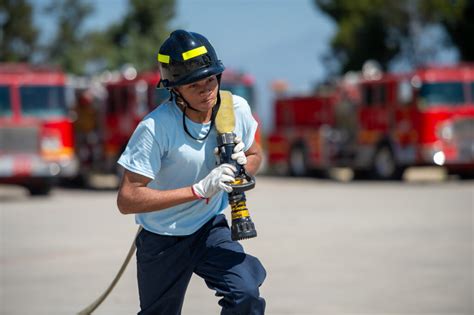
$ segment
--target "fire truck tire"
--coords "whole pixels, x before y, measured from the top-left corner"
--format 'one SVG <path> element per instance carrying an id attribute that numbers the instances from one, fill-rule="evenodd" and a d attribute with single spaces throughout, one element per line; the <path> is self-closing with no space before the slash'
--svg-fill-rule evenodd
<path id="1" fill-rule="evenodd" d="M 372 166 L 372 174 L 373 178 L 381 180 L 396 180 L 401 179 L 403 174 L 403 170 L 397 163 L 392 150 L 389 145 L 381 145 L 377 150 L 374 156 Z"/>
<path id="2" fill-rule="evenodd" d="M 354 169 L 353 172 L 353 179 L 356 180 L 370 180 L 372 177 L 372 173 L 370 170 L 364 169 Z"/>
<path id="3" fill-rule="evenodd" d="M 470 170 L 471 171 L 466 171 L 450 172 L 451 174 L 455 174 L 459 176 L 460 179 L 465 180 L 470 180 L 474 179 L 474 171 Z"/>
<path id="4" fill-rule="evenodd" d="M 290 152 L 289 163 L 288 167 L 289 175 L 297 177 L 307 176 L 309 172 L 307 158 L 307 154 L 305 146 L 301 144 L 298 144 L 293 146 Z"/>
<path id="5" fill-rule="evenodd" d="M 42 182 L 36 182 L 32 184 L 27 185 L 26 187 L 29 192 L 30 196 L 44 196 L 49 195 L 50 192 L 52 188 L 52 184 L 50 180 L 46 180 Z"/>

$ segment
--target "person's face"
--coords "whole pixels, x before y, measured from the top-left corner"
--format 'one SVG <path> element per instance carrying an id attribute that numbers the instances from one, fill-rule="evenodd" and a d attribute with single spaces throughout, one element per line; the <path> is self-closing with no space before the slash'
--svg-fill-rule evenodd
<path id="1" fill-rule="evenodd" d="M 217 99 L 218 87 L 218 83 L 217 79 L 215 75 L 212 76 L 193 83 L 177 87 L 177 91 L 190 103 L 192 107 L 200 111 L 205 112 L 209 111 L 216 103 Z"/>

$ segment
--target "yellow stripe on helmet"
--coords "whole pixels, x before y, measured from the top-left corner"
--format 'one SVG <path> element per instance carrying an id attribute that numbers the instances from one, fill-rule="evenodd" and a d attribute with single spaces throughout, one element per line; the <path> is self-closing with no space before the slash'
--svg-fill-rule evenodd
<path id="1" fill-rule="evenodd" d="M 187 60 L 204 54 L 207 53 L 207 50 L 205 46 L 201 46 L 196 48 L 183 53 L 182 52 L 183 60 Z"/>
<path id="2" fill-rule="evenodd" d="M 166 55 L 158 54 L 158 58 L 157 58 L 159 62 L 163 63 L 167 63 L 168 64 L 170 60 L 170 56 L 168 55 Z"/>

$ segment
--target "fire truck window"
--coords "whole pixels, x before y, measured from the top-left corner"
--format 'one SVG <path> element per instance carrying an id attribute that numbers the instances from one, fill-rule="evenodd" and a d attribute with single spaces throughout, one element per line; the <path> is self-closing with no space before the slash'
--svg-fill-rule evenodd
<path id="1" fill-rule="evenodd" d="M 442 105 L 453 105 L 465 103 L 465 98 L 463 88 L 463 84 L 460 82 L 446 82 L 442 83 L 426 83 L 422 85 L 420 91 L 420 95 L 422 102 L 429 106 Z"/>
<path id="2" fill-rule="evenodd" d="M 129 106 L 129 104 L 133 104 L 133 102 L 130 98 L 134 97 L 134 92 L 131 90 L 135 88 L 133 86 L 129 86 L 129 87 L 122 89 L 120 89 L 121 94 L 119 100 L 117 100 L 119 105 L 118 109 L 120 113 L 127 113 L 127 110 Z"/>
<path id="3" fill-rule="evenodd" d="M 363 87 L 363 105 L 369 107 L 371 107 L 374 103 L 373 86 L 367 85 Z"/>
<path id="4" fill-rule="evenodd" d="M 128 105 L 129 100 L 129 96 L 128 87 L 118 86 L 112 86 L 108 88 L 109 94 L 107 100 L 107 113 L 112 114 L 126 113 Z"/>
<path id="5" fill-rule="evenodd" d="M 64 86 L 24 86 L 19 89 L 20 90 L 21 108 L 23 115 L 30 116 L 37 116 L 41 117 L 48 116 L 66 115 L 67 113 L 65 94 Z"/>
<path id="6" fill-rule="evenodd" d="M 386 85 L 381 84 L 376 86 L 375 87 L 377 91 L 377 97 L 375 103 L 380 106 L 382 106 L 386 104 L 387 102 L 387 96 Z"/>
<path id="7" fill-rule="evenodd" d="M 109 87 L 107 90 L 107 99 L 106 103 L 107 105 L 106 110 L 107 114 L 111 114 L 115 113 L 115 105 L 114 107 L 115 102 L 113 101 L 114 93 L 114 89 Z"/>
<path id="8" fill-rule="evenodd" d="M 110 114 L 115 114 L 117 111 L 117 101 L 119 98 L 118 94 L 117 96 L 118 89 L 113 87 L 109 87 L 108 89 L 107 106 L 107 113 Z"/>
<path id="9" fill-rule="evenodd" d="M 0 116 L 11 116 L 12 114 L 10 99 L 9 87 L 7 86 L 0 86 Z"/>
<path id="10" fill-rule="evenodd" d="M 385 85 L 381 84 L 376 84 L 378 85 L 367 85 L 363 87 L 363 97 L 364 102 L 363 104 L 368 107 L 378 106 L 382 106 L 386 104 L 387 96 L 387 90 Z"/>
<path id="11" fill-rule="evenodd" d="M 255 100 L 253 98 L 254 94 L 253 93 L 253 87 L 242 84 L 230 84 L 222 83 L 221 85 L 221 89 L 224 90 L 230 91 L 232 94 L 240 96 L 247 100 L 252 110 L 254 109 L 255 103 L 254 105 Z"/>

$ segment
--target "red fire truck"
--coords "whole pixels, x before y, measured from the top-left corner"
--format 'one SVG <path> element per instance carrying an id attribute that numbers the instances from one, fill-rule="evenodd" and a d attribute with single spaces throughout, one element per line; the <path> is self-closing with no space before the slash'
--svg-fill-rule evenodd
<path id="1" fill-rule="evenodd" d="M 275 105 L 276 127 L 269 139 L 269 164 L 275 167 L 283 167 L 293 175 L 304 175 L 313 170 L 323 170 L 336 166 L 350 167 L 358 174 L 369 172 L 374 178 L 385 179 L 400 178 L 405 168 L 409 166 L 434 165 L 446 167 L 450 172 L 462 175 L 470 174 L 474 169 L 474 65 L 463 64 L 449 67 L 426 67 L 407 74 L 390 74 L 376 73 L 370 76 L 361 76 L 355 85 L 340 84 L 327 96 L 294 97 L 279 99 Z"/>
<path id="2" fill-rule="evenodd" d="M 81 163 L 80 174 L 82 181 L 87 185 L 90 181 L 90 175 L 120 175 L 121 170 L 116 162 L 127 145 L 128 141 L 136 126 L 143 117 L 161 103 L 170 97 L 169 92 L 164 89 L 155 89 L 160 78 L 159 72 L 153 71 L 138 73 L 134 72 L 133 68 L 129 68 L 119 75 L 113 75 L 101 83 L 105 91 L 104 97 L 98 100 L 99 104 L 94 104 L 93 98 L 81 105 L 81 93 L 78 93 L 77 104 L 86 108 L 83 112 L 90 114 L 79 115 L 76 124 L 76 137 L 78 141 L 78 149 Z M 222 88 L 249 99 L 250 103 L 254 99 L 253 80 L 250 76 L 231 71 L 225 71 L 222 78 Z M 92 137 L 84 137 L 84 129 L 92 129 Z M 80 126 L 89 125 L 93 120 L 95 128 L 90 127 L 80 128 Z M 88 110 L 95 105 L 95 112 Z"/>
<path id="3" fill-rule="evenodd" d="M 146 72 L 140 74 L 131 80 L 124 77 L 115 82 L 110 82 L 106 84 L 107 93 L 105 123 L 105 159 L 106 165 L 105 169 L 109 171 L 115 171 L 117 166 L 116 162 L 121 154 L 124 150 L 129 139 L 140 120 L 149 112 L 169 97 L 168 91 L 161 89 L 155 89 L 160 77 L 158 72 Z"/>
<path id="4" fill-rule="evenodd" d="M 159 73 L 151 71 L 138 74 L 132 67 L 122 73 L 105 75 L 100 81 L 76 85 L 76 104 L 75 109 L 77 116 L 75 123 L 75 136 L 77 140 L 77 150 L 80 162 L 80 170 L 79 174 L 82 184 L 89 185 L 93 176 L 115 175 L 121 172 L 116 162 L 126 145 L 138 122 L 149 112 L 164 100 L 170 96 L 166 90 L 159 90 L 155 88 L 159 80 Z M 101 91 L 97 91 L 97 85 Z"/>
<path id="5" fill-rule="evenodd" d="M 74 151 L 72 123 L 69 117 L 66 105 L 65 88 L 65 76 L 60 70 L 49 68 L 24 64 L 6 64 L 0 64 L 0 183 L 23 185 L 28 189 L 31 195 L 45 195 L 49 193 L 55 179 L 62 177 L 70 177 L 75 176 L 78 166 Z"/>
<path id="6" fill-rule="evenodd" d="M 246 99 L 253 110 L 255 105 L 256 100 L 255 89 L 255 82 L 254 78 L 250 75 L 246 73 L 237 71 L 231 69 L 227 69 L 222 73 L 221 85 L 221 89 L 229 91 L 233 94 L 238 95 Z"/>

